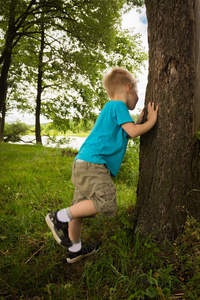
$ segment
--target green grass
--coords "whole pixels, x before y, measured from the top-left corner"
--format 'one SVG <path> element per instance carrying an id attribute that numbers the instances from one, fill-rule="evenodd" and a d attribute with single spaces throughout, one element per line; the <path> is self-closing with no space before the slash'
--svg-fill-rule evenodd
<path id="1" fill-rule="evenodd" d="M 22 145 L 0 144 L 0 285 L 0 299 L 88 299 L 94 300 L 111 299 L 200 299 L 200 232 L 199 225 L 194 219 L 188 219 L 184 234 L 178 238 L 173 245 L 166 241 L 161 245 L 154 241 L 153 237 L 143 240 L 133 234 L 133 212 L 136 199 L 136 186 L 138 175 L 138 150 L 131 147 L 125 159 L 118 177 L 114 180 L 117 190 L 119 209 L 114 219 L 108 219 L 100 216 L 90 219 L 85 219 L 83 227 L 83 240 L 100 242 L 100 248 L 94 256 L 72 265 L 66 264 L 66 250 L 56 243 L 44 220 L 45 215 L 50 211 L 71 205 L 74 188 L 71 182 L 71 169 L 74 157 L 62 156 L 61 149 Z M 126 172 L 127 168 L 133 169 L 131 162 L 134 166 L 134 172 Z"/>

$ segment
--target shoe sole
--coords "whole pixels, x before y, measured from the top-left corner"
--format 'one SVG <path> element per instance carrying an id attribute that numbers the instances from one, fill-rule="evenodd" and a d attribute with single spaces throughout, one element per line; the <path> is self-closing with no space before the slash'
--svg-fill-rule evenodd
<path id="1" fill-rule="evenodd" d="M 48 226 L 51 230 L 55 240 L 56 240 L 57 243 L 61 245 L 62 241 L 61 240 L 58 236 L 54 228 L 54 225 L 50 218 L 50 214 L 48 214 L 45 218 L 45 220 Z"/>
<path id="2" fill-rule="evenodd" d="M 96 249 L 93 250 L 93 251 L 87 254 L 83 255 L 81 255 L 72 259 L 68 258 L 66 258 L 67 262 L 70 264 L 80 261 L 81 259 L 92 255 L 96 252 Z"/>

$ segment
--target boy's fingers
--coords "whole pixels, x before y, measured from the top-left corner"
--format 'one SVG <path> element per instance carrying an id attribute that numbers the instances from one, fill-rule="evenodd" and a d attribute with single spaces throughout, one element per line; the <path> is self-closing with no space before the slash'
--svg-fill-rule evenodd
<path id="1" fill-rule="evenodd" d="M 153 107 L 153 102 L 151 103 L 150 101 L 148 104 L 148 110 L 150 111 Z"/>
<path id="2" fill-rule="evenodd" d="M 153 110 L 159 111 L 158 110 L 159 106 L 157 105 L 155 108 L 154 110 L 154 105 L 155 106 L 154 102 L 149 102 L 148 105 L 148 110 L 152 109 Z"/>

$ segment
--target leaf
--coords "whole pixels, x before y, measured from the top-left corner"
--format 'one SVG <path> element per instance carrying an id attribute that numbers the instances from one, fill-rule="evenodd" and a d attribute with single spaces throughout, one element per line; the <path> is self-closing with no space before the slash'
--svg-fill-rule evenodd
<path id="1" fill-rule="evenodd" d="M 165 289 L 164 287 L 162 291 L 164 295 L 169 296 L 171 295 L 170 289 L 165 287 Z"/>
<path id="2" fill-rule="evenodd" d="M 158 283 L 156 279 L 152 277 L 149 277 L 148 280 L 150 284 L 158 285 L 156 284 Z"/>
<path id="3" fill-rule="evenodd" d="M 154 287 L 151 286 L 147 288 L 146 291 L 147 296 L 151 297 L 149 298 L 153 298 L 158 294 L 158 290 Z"/>

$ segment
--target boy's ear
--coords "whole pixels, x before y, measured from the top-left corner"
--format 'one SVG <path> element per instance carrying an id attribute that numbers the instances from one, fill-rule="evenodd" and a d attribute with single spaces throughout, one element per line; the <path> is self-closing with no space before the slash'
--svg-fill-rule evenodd
<path id="1" fill-rule="evenodd" d="M 127 93 L 130 93 L 131 87 L 131 83 L 127 83 L 129 84 L 126 84 L 126 89 Z"/>

